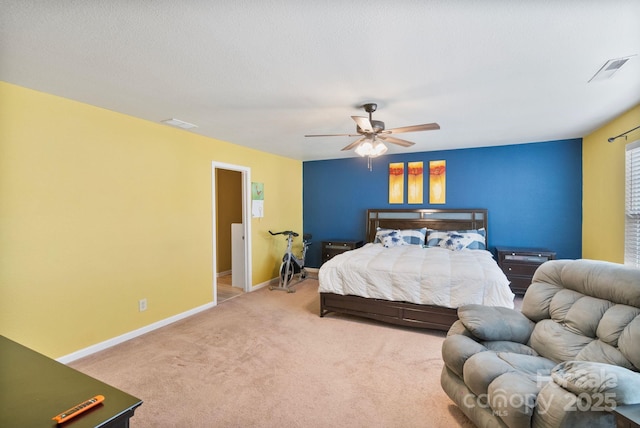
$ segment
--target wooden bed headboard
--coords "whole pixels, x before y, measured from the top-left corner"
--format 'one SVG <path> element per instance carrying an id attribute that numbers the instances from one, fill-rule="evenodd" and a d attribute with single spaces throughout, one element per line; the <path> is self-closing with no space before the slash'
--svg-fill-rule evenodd
<path id="1" fill-rule="evenodd" d="M 440 230 L 467 230 L 485 228 L 485 247 L 488 248 L 488 209 L 369 209 L 367 212 L 367 242 L 373 242 L 378 227 L 390 229 L 419 229 L 425 227 L 429 229 Z"/>

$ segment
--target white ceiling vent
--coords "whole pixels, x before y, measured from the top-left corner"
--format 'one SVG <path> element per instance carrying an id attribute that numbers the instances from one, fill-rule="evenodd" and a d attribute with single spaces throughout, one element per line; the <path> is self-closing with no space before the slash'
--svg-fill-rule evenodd
<path id="1" fill-rule="evenodd" d="M 609 78 L 617 71 L 630 59 L 635 55 L 630 56 L 621 58 L 608 60 L 594 75 L 588 82 L 596 81 L 605 80 Z"/>
<path id="2" fill-rule="evenodd" d="M 190 129 L 195 128 L 198 126 L 178 119 L 173 118 L 171 119 L 167 119 L 162 121 L 162 123 L 173 126 L 178 127 L 182 129 Z"/>

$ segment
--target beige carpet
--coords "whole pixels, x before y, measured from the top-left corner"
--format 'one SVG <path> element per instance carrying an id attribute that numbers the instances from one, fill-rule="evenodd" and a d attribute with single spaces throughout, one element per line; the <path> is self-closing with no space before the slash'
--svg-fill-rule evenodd
<path id="1" fill-rule="evenodd" d="M 320 319 L 317 280 L 309 279 L 296 286 L 297 292 L 290 294 L 265 288 L 236 297 L 202 313 L 75 362 L 70 366 L 141 398 L 144 402 L 131 421 L 132 428 L 155 427 L 473 427 L 471 423 L 444 394 L 439 383 L 442 366 L 440 351 L 444 333 L 396 327 L 333 314 Z"/>

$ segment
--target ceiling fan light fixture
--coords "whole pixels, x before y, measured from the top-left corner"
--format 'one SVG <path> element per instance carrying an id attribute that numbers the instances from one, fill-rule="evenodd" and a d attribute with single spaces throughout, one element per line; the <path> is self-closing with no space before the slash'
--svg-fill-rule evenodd
<path id="1" fill-rule="evenodd" d="M 376 144 L 373 147 L 373 151 L 370 157 L 376 157 L 385 154 L 388 150 L 387 146 L 382 142 L 378 140 Z"/>
<path id="2" fill-rule="evenodd" d="M 369 115 L 369 117 L 355 116 L 350 116 L 356 124 L 356 130 L 357 134 L 308 134 L 304 137 L 318 137 L 339 136 L 360 137 L 359 139 L 350 143 L 341 149 L 342 151 L 353 150 L 361 157 L 367 157 L 369 168 L 370 171 L 372 158 L 378 157 L 386 153 L 389 149 L 384 143 L 388 143 L 404 147 L 411 147 L 416 143 L 391 136 L 390 134 L 416 132 L 441 129 L 437 123 L 431 123 L 407 126 L 389 129 L 385 129 L 384 122 L 372 119 L 372 112 L 376 111 L 377 107 L 376 103 L 369 103 L 362 106 Z"/>
<path id="3" fill-rule="evenodd" d="M 360 157 L 370 156 L 371 153 L 373 149 L 373 145 L 369 141 L 365 141 L 359 145 L 358 146 L 355 150 L 355 151 Z"/>
<path id="4" fill-rule="evenodd" d="M 356 147 L 355 151 L 359 156 L 364 157 L 377 157 L 382 155 L 388 151 L 387 146 L 381 141 L 376 139 L 372 142 L 367 140 L 362 143 Z"/>

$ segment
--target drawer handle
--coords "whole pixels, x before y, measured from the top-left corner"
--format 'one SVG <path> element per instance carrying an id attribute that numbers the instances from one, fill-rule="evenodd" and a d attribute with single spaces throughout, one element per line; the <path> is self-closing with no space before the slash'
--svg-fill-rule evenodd
<path id="1" fill-rule="evenodd" d="M 513 269 L 510 267 L 507 269 L 510 271 Z"/>

